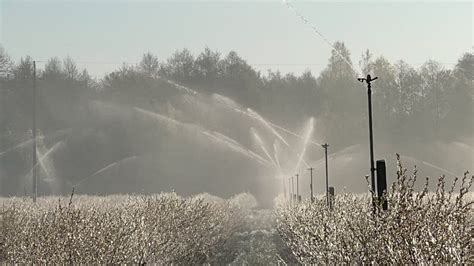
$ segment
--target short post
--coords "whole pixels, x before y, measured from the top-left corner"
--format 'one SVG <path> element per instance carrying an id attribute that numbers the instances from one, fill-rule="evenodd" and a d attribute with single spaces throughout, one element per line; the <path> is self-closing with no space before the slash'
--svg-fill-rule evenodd
<path id="1" fill-rule="evenodd" d="M 330 186 L 332 187 L 329 187 L 329 198 L 330 198 L 329 202 L 329 206 L 330 210 L 332 210 L 334 206 L 335 200 L 335 191 L 334 187 Z"/>
<path id="2" fill-rule="evenodd" d="M 312 167 L 308 168 L 308 169 L 310 172 L 310 192 L 311 202 L 314 202 L 313 186 L 313 172 L 314 168 Z"/>
<path id="3" fill-rule="evenodd" d="M 378 204 L 381 205 L 383 210 L 387 210 L 388 208 L 388 203 L 386 197 L 387 190 L 386 169 L 386 165 L 385 160 L 377 160 L 376 162 L 377 182 L 376 180 L 377 190 L 377 194 Z"/>

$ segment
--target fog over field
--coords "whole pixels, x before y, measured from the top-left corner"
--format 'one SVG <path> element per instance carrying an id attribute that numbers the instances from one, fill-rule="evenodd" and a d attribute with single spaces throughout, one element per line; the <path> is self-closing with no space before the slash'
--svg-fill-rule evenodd
<path id="1" fill-rule="evenodd" d="M 365 175 L 369 174 L 366 87 L 355 78 L 371 74 L 380 78 L 373 84 L 373 104 L 376 159 L 386 159 L 390 184 L 394 180 L 396 169 L 395 153 L 399 153 L 407 168 L 419 167 L 421 175 L 436 177 L 444 173 L 449 179 L 461 175 L 473 166 L 472 97 L 473 55 L 467 51 L 461 51 L 449 59 L 452 64 L 437 61 L 435 52 L 422 63 L 408 64 L 402 52 L 395 61 L 370 51 L 373 44 L 379 51 L 383 48 L 367 40 L 364 50 L 355 52 L 344 41 L 330 42 L 324 31 L 311 22 L 298 3 L 285 3 L 277 5 L 294 27 L 289 32 L 304 31 L 308 42 L 318 42 L 319 48 L 328 51 L 325 60 L 314 59 L 321 67 L 312 73 L 310 64 L 304 71 L 279 72 L 278 65 L 268 66 L 275 70 L 262 71 L 262 65 L 252 65 L 240 54 L 237 43 L 235 51 L 221 52 L 218 46 L 192 52 L 184 47 L 194 44 L 176 43 L 174 52 L 158 58 L 153 51 L 163 54 L 158 47 L 139 45 L 148 49 L 139 60 L 118 65 L 123 58 L 103 61 L 101 55 L 86 63 L 73 57 L 28 50 L 40 55 L 40 61 L 32 55 L 10 56 L 10 49 L 17 53 L 18 48 L 13 46 L 19 39 L 14 30 L 25 32 L 16 25 L 9 11 L 24 10 L 27 14 L 33 6 L 41 10 L 50 4 L 45 3 L 17 4 L 6 0 L 4 6 L 4 46 L 1 51 L 1 90 L 0 196 L 30 195 L 33 171 L 32 142 L 33 109 L 36 118 L 38 195 L 62 195 L 70 193 L 74 186 L 78 194 L 156 193 L 162 191 L 175 191 L 183 196 L 206 192 L 223 197 L 249 191 L 263 203 L 270 204 L 276 195 L 288 189 L 288 178 L 299 173 L 303 197 L 309 194 L 309 167 L 314 167 L 314 192 L 325 193 L 324 143 L 328 143 L 330 185 L 337 189 L 358 193 L 366 191 Z M 160 7 L 175 11 L 179 6 L 160 3 L 131 5 L 130 14 L 136 15 L 139 6 Z M 83 4 L 62 3 L 52 7 L 69 13 L 71 7 L 85 8 Z M 98 74 L 97 67 L 114 67 L 105 75 Z M 70 50 L 69 54 L 82 54 L 85 50 L 79 46 Z M 266 7 L 273 11 L 275 4 L 254 4 L 257 9 Z M 315 3 L 311 7 L 332 8 L 326 3 Z M 238 13 L 243 4 L 229 3 Z M 36 63 L 36 81 L 33 85 L 33 64 Z M 218 10 L 225 3 L 217 3 L 209 7 Z M 119 13 L 123 4 L 109 7 Z M 197 3 L 189 3 L 182 8 L 198 7 Z M 440 8 L 435 4 L 426 4 L 427 8 Z M 37 89 L 33 108 L 33 86 Z M 65 23 L 74 23 L 77 18 L 72 17 Z M 344 12 L 354 5 L 346 4 Z M 78 26 L 77 30 L 88 31 Z"/>
<path id="2" fill-rule="evenodd" d="M 0 264 L 132 264 L 189 265 L 424 264 L 473 265 L 474 200 L 472 191 L 474 163 L 474 56 L 472 52 L 472 2 L 455 1 L 228 1 L 135 1 L 0 0 Z"/>

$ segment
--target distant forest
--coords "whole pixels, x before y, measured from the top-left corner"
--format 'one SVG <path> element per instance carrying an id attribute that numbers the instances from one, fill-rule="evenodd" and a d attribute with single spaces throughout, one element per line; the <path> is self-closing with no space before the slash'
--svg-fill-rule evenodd
<path id="1" fill-rule="evenodd" d="M 245 107 L 251 108 L 275 123 L 291 128 L 298 127 L 309 117 L 316 117 L 316 133 L 322 140 L 333 144 L 333 149 L 367 141 L 367 102 L 365 85 L 357 81 L 357 75 L 338 54 L 350 61 L 350 52 L 343 42 L 336 42 L 335 46 L 339 53 L 333 51 L 325 69 L 317 75 L 308 71 L 298 75 L 270 71 L 263 73 L 257 71 L 234 51 L 224 55 L 207 48 L 196 56 L 186 49 L 177 51 L 167 59 L 158 58 L 151 53 L 144 54 L 140 63 L 136 65 L 124 65 L 101 79 L 91 78 L 86 69 L 79 69 L 72 58 L 68 57 L 62 60 L 54 56 L 37 71 L 37 101 L 38 131 L 45 136 L 66 128 L 93 128 L 92 132 L 76 134 L 68 144 L 77 146 L 74 153 L 62 158 L 64 164 L 73 170 L 75 160 L 88 161 L 91 167 L 109 155 L 113 156 L 132 149 L 120 141 L 122 135 L 139 134 L 145 139 L 155 137 L 146 135 L 146 130 L 131 129 L 129 124 L 114 120 L 106 123 L 95 119 L 90 103 L 97 100 L 152 109 L 156 106 L 164 107 L 176 93 L 163 79 L 170 80 L 206 95 L 215 93 L 229 97 Z M 368 73 L 380 77 L 373 85 L 374 127 L 377 141 L 408 146 L 415 142 L 435 140 L 456 140 L 473 134 L 473 95 L 474 57 L 472 53 L 461 54 L 452 70 L 435 61 L 429 61 L 416 68 L 403 61 L 390 62 L 383 56 L 376 57 L 367 50 L 358 64 L 364 75 Z M 0 59 L 1 112 L 0 117 L 0 153 L 31 137 L 33 57 L 26 56 L 15 62 L 8 57 L 8 52 L 1 48 Z M 10 156 L 2 161 L 7 176 L 19 175 L 18 171 L 31 162 L 27 153 L 19 151 L 17 156 Z M 112 144 L 106 151 L 97 149 L 105 142 Z M 9 186 L 3 186 L 0 191 L 6 194 Z M 96 151 L 92 157 L 87 151 Z M 77 168 L 75 172 L 84 170 Z"/>

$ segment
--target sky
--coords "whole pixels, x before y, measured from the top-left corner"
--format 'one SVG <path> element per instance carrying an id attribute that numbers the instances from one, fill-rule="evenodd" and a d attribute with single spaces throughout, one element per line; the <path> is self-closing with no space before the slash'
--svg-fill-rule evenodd
<path id="1" fill-rule="evenodd" d="M 87 68 L 92 75 L 99 78 L 119 67 L 124 62 L 131 64 L 138 62 L 143 53 L 150 51 L 164 61 L 178 49 L 188 48 L 195 56 L 206 47 L 219 51 L 224 57 L 232 49 L 265 75 L 268 69 L 299 74 L 306 70 L 318 74 L 327 64 L 331 49 L 316 33 L 280 1 L 132 1 L 44 1 L 0 0 L 0 42 L 11 58 L 18 62 L 22 56 L 29 55 L 41 63 L 55 56 L 63 58 L 69 55 L 77 62 L 80 68 Z M 368 48 L 375 56 L 383 55 L 392 62 L 402 59 L 416 67 L 431 59 L 441 62 L 447 68 L 451 68 L 463 53 L 473 51 L 473 2 L 446 1 L 442 2 L 424 1 L 346 1 L 342 2 L 328 1 L 289 1 L 295 8 L 331 42 L 343 41 L 350 50 L 354 64 L 357 68 L 362 53 Z"/>

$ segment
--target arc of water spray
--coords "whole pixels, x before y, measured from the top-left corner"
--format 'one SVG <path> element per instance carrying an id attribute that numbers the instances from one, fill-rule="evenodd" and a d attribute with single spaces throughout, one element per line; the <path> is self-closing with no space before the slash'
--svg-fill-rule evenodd
<path id="1" fill-rule="evenodd" d="M 423 161 L 421 162 L 426 165 L 439 170 L 447 173 L 454 176 L 460 176 L 458 175 L 457 175 L 454 173 L 448 170 L 437 166 L 427 162 Z"/>
<path id="2" fill-rule="evenodd" d="M 59 141 L 43 154 L 40 154 L 37 150 L 38 158 L 38 159 L 36 163 L 28 172 L 27 176 L 31 175 L 33 170 L 39 165 L 45 172 L 49 179 L 51 177 L 48 170 L 46 168 L 44 164 L 43 160 L 59 147 L 61 144 L 62 146 L 63 141 Z"/>
<path id="3" fill-rule="evenodd" d="M 338 151 L 328 155 L 328 158 L 332 158 L 337 157 L 350 150 L 358 146 L 360 146 L 360 144 L 355 144 L 350 146 L 349 146 Z M 324 163 L 325 158 L 323 156 L 322 158 L 314 162 L 314 165 L 317 166 L 323 163 Z"/>
<path id="4" fill-rule="evenodd" d="M 48 179 L 54 180 L 53 179 L 43 160 L 45 158 L 44 155 L 43 155 L 38 151 L 37 150 L 38 158 L 42 158 L 38 160 L 39 163 L 41 167 L 45 173 Z"/>
<path id="5" fill-rule="evenodd" d="M 160 76 L 158 76 L 158 78 L 170 84 L 180 90 L 182 90 L 188 93 L 195 95 L 197 95 L 197 93 L 196 91 L 189 88 L 185 86 L 179 84 L 173 81 L 167 79 Z"/>
<path id="6" fill-rule="evenodd" d="M 273 159 L 270 154 L 265 147 L 265 145 L 263 141 L 260 137 L 255 129 L 255 128 L 251 127 L 253 128 L 250 129 L 254 137 L 257 141 L 260 147 L 264 153 L 275 166 L 278 167 L 274 160 Z"/>
<path id="7" fill-rule="evenodd" d="M 2 152 L 0 152 L 0 156 L 1 156 L 17 149 L 24 147 L 29 144 L 32 143 L 33 139 L 29 139 L 29 140 L 24 141 Z M 70 129 L 62 129 L 53 133 L 51 136 L 55 137 L 69 133 L 72 130 Z M 44 136 L 37 136 L 36 139 L 38 141 L 42 140 L 46 137 Z M 50 137 L 49 135 L 48 137 Z"/>
<path id="8" fill-rule="evenodd" d="M 157 119 L 172 123 L 176 125 L 185 126 L 186 126 L 186 124 L 182 122 L 176 120 L 167 116 L 153 112 L 147 110 L 141 109 L 143 108 L 134 107 L 135 110 L 142 113 Z"/>
<path id="9" fill-rule="evenodd" d="M 235 145 L 240 146 L 240 143 L 239 143 L 235 140 L 229 137 L 228 136 L 216 131 L 213 131 L 213 133 L 214 135 L 226 140 L 227 141 Z"/>
<path id="10" fill-rule="evenodd" d="M 109 169 L 118 165 L 121 163 L 137 158 L 139 157 L 135 155 L 133 155 L 112 163 L 102 168 L 90 175 L 82 179 L 74 185 L 72 186 L 75 187 L 76 187 L 81 184 L 87 180 L 104 172 Z"/>
<path id="11" fill-rule="evenodd" d="M 1 156 L 7 153 L 22 147 L 27 145 L 33 141 L 34 140 L 30 139 L 29 140 L 22 142 L 2 152 L 0 152 L 0 156 Z M 40 140 L 44 137 L 42 136 L 40 136 L 36 138 L 36 140 Z"/>
<path id="12" fill-rule="evenodd" d="M 274 142 L 273 145 L 274 155 L 275 161 L 277 164 L 280 174 L 282 174 L 282 169 L 279 159 L 278 155 L 277 142 Z"/>
<path id="13" fill-rule="evenodd" d="M 314 128 L 314 118 L 311 118 L 310 120 L 308 129 L 306 133 L 305 140 L 303 144 L 303 149 L 300 155 L 294 171 L 295 173 L 299 169 L 300 165 L 303 160 L 303 158 L 305 155 L 308 144 Z"/>
<path id="14" fill-rule="evenodd" d="M 433 164 L 425 161 L 422 161 L 412 157 L 403 155 L 402 158 L 406 158 L 413 161 L 421 161 L 421 163 L 428 166 L 441 171 L 454 176 L 460 176 L 448 170 Z"/>
<path id="15" fill-rule="evenodd" d="M 261 116 L 256 112 L 249 108 L 247 110 L 249 114 L 258 120 L 266 127 L 281 141 L 287 146 L 289 147 L 290 146 L 286 140 Z"/>
<path id="16" fill-rule="evenodd" d="M 315 25 L 311 23 L 294 7 L 290 4 L 288 0 L 284 0 L 283 2 L 286 6 L 289 9 L 299 18 L 308 26 L 331 48 L 335 51 L 338 56 L 340 56 L 343 61 L 357 74 L 359 73 L 355 68 L 350 61 L 345 58 L 335 47 L 318 29 Z"/>
<path id="17" fill-rule="evenodd" d="M 167 116 L 149 111 L 136 107 L 134 109 L 139 112 L 152 117 L 156 119 L 175 124 L 176 125 L 184 127 L 188 127 L 193 126 L 200 129 L 200 132 L 210 138 L 225 144 L 235 151 L 248 155 L 249 158 L 255 159 L 261 164 L 267 167 L 272 168 L 267 165 L 272 165 L 270 163 L 254 153 L 250 153 L 243 148 L 238 142 L 227 136 L 218 132 L 214 132 L 217 134 L 212 134 L 205 130 L 201 127 L 197 125 L 191 124 L 187 124 L 171 118 Z"/>
<path id="18" fill-rule="evenodd" d="M 306 139 L 302 136 L 296 133 L 285 128 L 275 124 L 271 122 L 268 123 L 273 127 L 283 131 L 289 134 L 302 140 Z M 308 143 L 319 147 L 320 149 L 322 145 L 321 143 L 314 142 L 313 140 L 309 140 Z"/>
<path id="19" fill-rule="evenodd" d="M 302 140 L 306 139 L 302 136 L 290 130 L 276 124 L 272 122 L 268 121 L 265 120 L 269 126 L 278 129 L 291 135 Z M 234 108 L 234 112 L 235 111 L 242 114 L 247 116 L 253 119 L 258 119 L 257 117 L 253 116 L 250 114 L 237 108 Z M 308 144 L 309 143 L 318 147 L 319 148 L 321 148 L 322 144 L 320 143 L 314 142 L 313 140 L 309 140 Z"/>
<path id="20" fill-rule="evenodd" d="M 260 164 L 268 168 L 273 169 L 268 161 L 264 159 L 259 156 L 254 156 L 257 154 L 253 154 L 249 152 L 249 150 L 244 149 L 241 145 L 234 140 L 220 133 L 218 134 L 220 135 L 213 134 L 207 131 L 203 131 L 202 133 L 218 143 L 221 143 L 225 145 L 234 151 L 239 153 L 251 159 L 255 160 Z M 225 138 L 223 137 L 221 136 L 225 136 Z"/>
<path id="21" fill-rule="evenodd" d="M 305 166 L 309 167 L 309 166 L 305 160 L 301 156 L 301 154 L 299 154 L 295 151 L 292 148 L 281 135 L 276 132 L 273 127 L 271 122 L 268 122 L 262 117 L 257 113 L 249 108 L 248 107 L 248 112 L 245 112 L 237 108 L 234 108 L 235 111 L 243 114 L 251 118 L 256 119 L 264 124 L 267 128 L 271 129 L 272 133 L 274 133 L 281 140 L 283 139 L 286 143 L 289 150 L 293 152 L 298 156 L 299 160 L 305 164 Z M 309 139 L 302 137 L 299 135 L 286 129 L 285 130 L 292 133 L 293 135 L 305 140 L 306 141 L 308 141 L 308 143 L 312 143 L 321 147 L 320 145 L 315 142 L 314 142 Z M 284 129 L 283 127 L 280 128 Z M 307 145 L 306 143 L 305 146 Z"/>
<path id="22" fill-rule="evenodd" d="M 271 162 L 270 162 L 259 155 L 253 151 L 248 149 L 247 150 L 247 151 L 251 157 L 252 156 L 255 159 L 259 160 L 265 163 L 267 167 L 273 170 L 274 170 L 274 167 Z"/>

